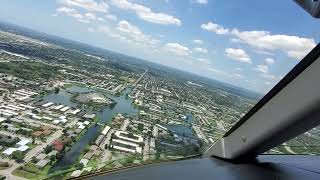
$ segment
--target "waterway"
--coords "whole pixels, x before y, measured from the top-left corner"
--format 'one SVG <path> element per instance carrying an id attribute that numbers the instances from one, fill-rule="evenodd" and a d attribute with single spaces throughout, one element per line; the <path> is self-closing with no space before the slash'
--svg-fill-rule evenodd
<path id="1" fill-rule="evenodd" d="M 116 102 L 116 106 L 112 107 L 107 106 L 102 109 L 102 111 L 96 112 L 91 112 L 96 114 L 99 119 L 99 124 L 105 124 L 111 121 L 114 116 L 118 113 L 124 114 L 128 116 L 135 116 L 138 111 L 132 104 L 132 100 L 126 95 L 131 92 L 132 88 L 128 88 L 124 90 L 123 95 L 119 96 L 109 95 L 111 94 L 104 94 L 108 97 L 112 99 Z M 100 132 L 100 126 L 96 125 L 89 128 L 85 133 L 71 148 L 64 156 L 61 160 L 54 164 L 50 171 L 53 172 L 58 170 L 65 169 L 69 167 L 75 163 L 81 154 L 90 142 L 94 141 Z M 62 90 L 57 94 L 51 94 L 44 97 L 43 96 L 43 100 L 47 102 L 53 102 L 58 104 L 62 104 L 67 106 L 76 108 L 77 104 L 71 101 L 71 98 L 74 93 L 83 93 L 94 92 L 94 90 L 76 86 L 74 86 L 69 88 L 64 91 Z M 185 125 L 164 125 L 169 129 L 180 136 L 193 137 L 193 133 L 190 127 Z M 187 120 L 190 123 L 194 121 L 193 117 L 189 113 Z"/>
<path id="2" fill-rule="evenodd" d="M 50 170 L 51 172 L 67 168 L 73 164 L 77 160 L 79 156 L 84 150 L 89 143 L 94 140 L 99 135 L 100 131 L 100 126 L 91 126 L 85 133 L 71 148 L 64 156 L 62 159 L 55 164 L 53 166 Z M 107 96 L 115 101 L 116 105 L 112 108 L 105 106 L 102 111 L 98 112 L 94 112 L 99 119 L 99 123 L 104 124 L 112 120 L 112 119 L 117 113 L 121 113 L 130 116 L 135 116 L 139 110 L 133 107 L 131 99 L 127 98 L 127 94 L 131 92 L 131 88 L 124 89 L 123 95 L 119 97 L 107 94 Z M 70 98 L 72 97 L 72 93 L 82 93 L 93 92 L 89 89 L 75 86 L 70 88 L 69 87 L 66 91 L 62 91 L 57 94 L 52 94 L 48 95 L 43 98 L 44 101 L 57 103 L 65 105 L 72 107 L 76 107 L 76 103 L 71 102 Z"/>
<path id="3" fill-rule="evenodd" d="M 190 113 L 189 113 L 186 115 L 187 117 L 186 121 L 191 124 L 192 123 L 196 122 L 195 121 L 195 120 L 192 114 Z"/>

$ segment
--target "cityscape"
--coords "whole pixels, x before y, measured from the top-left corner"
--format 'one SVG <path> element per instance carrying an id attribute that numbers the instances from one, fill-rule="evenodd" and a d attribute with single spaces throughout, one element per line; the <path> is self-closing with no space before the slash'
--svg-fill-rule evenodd
<path id="1" fill-rule="evenodd" d="M 0 176 L 15 179 L 41 179 L 50 178 L 65 179 L 99 171 L 108 171 L 113 169 L 162 161 L 172 160 L 201 155 L 203 151 L 221 137 L 258 102 L 262 95 L 196 75 L 113 52 L 41 33 L 6 23 L 1 23 L 0 28 Z M 273 149 L 268 153 L 285 154 L 318 154 L 320 149 L 307 147 L 319 142 L 319 130 L 315 128 L 313 133 L 308 132 L 287 143 Z"/>

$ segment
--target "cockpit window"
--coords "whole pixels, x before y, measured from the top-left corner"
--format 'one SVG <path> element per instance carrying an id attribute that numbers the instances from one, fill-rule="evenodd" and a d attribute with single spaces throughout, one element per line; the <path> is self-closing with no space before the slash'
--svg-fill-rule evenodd
<path id="1" fill-rule="evenodd" d="M 320 24 L 294 3 L 286 1 L 256 1 L 246 2 L 235 0 L 223 1 L 201 0 L 74 0 L 34 1 L 2 0 L 0 7 L 0 175 L 14 180 L 20 177 L 30 179 L 61 178 L 78 177 L 85 174 L 165 161 L 182 159 L 198 156 L 209 146 L 219 139 L 237 122 L 318 43 Z M 306 134 L 288 144 L 293 146 L 308 145 L 316 141 L 317 137 Z M 272 150 L 272 152 L 306 152 L 307 146 L 292 150 L 285 145 Z"/>

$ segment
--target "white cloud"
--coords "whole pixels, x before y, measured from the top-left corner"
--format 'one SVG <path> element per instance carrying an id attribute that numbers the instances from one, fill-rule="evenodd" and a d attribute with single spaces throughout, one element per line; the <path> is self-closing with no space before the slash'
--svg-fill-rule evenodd
<path id="1" fill-rule="evenodd" d="M 90 27 L 88 29 L 89 32 L 95 32 L 95 29 Z"/>
<path id="2" fill-rule="evenodd" d="M 202 23 L 201 28 L 208 31 L 213 32 L 220 35 L 227 34 L 229 31 L 229 29 L 225 29 L 225 28 L 219 25 L 212 22 L 208 22 L 207 24 L 203 24 Z"/>
<path id="3" fill-rule="evenodd" d="M 96 18 L 95 14 L 89 13 L 85 13 L 84 15 L 85 19 L 89 20 L 93 20 L 93 21 L 97 20 L 97 16 Z"/>
<path id="4" fill-rule="evenodd" d="M 270 58 L 266 58 L 265 61 L 267 64 L 273 64 L 275 62 L 274 59 Z"/>
<path id="5" fill-rule="evenodd" d="M 123 36 L 118 33 L 111 30 L 110 29 L 109 27 L 105 26 L 99 26 L 96 31 L 102 33 L 103 33 L 110 37 L 122 40 L 126 40 L 127 42 L 127 39 Z"/>
<path id="6" fill-rule="evenodd" d="M 100 26 L 97 28 L 97 32 L 107 33 L 111 32 L 109 27 L 105 26 Z"/>
<path id="7" fill-rule="evenodd" d="M 208 53 L 208 50 L 206 48 L 202 48 L 198 47 L 193 49 L 195 50 L 193 51 L 200 53 Z"/>
<path id="8" fill-rule="evenodd" d="M 179 26 L 181 25 L 181 21 L 177 18 L 173 16 L 169 15 L 165 13 L 158 13 L 154 12 L 149 8 L 145 6 L 135 3 L 130 2 L 127 0 L 111 0 L 111 4 L 121 9 L 125 10 L 129 10 L 134 11 L 139 18 L 148 22 L 159 24 L 164 24 L 166 25 L 171 24 Z"/>
<path id="9" fill-rule="evenodd" d="M 197 62 L 198 61 L 205 64 L 211 64 L 211 63 L 208 59 L 204 58 L 197 58 Z"/>
<path id="10" fill-rule="evenodd" d="M 213 73 L 222 75 L 226 75 L 228 74 L 223 71 L 212 67 L 206 67 L 207 70 Z"/>
<path id="11" fill-rule="evenodd" d="M 165 49 L 170 52 L 172 52 L 179 56 L 185 56 L 189 55 L 192 51 L 189 48 L 178 43 L 168 43 L 166 44 L 165 45 Z"/>
<path id="12" fill-rule="evenodd" d="M 230 41 L 234 43 L 239 43 L 241 41 L 239 39 L 235 38 L 231 38 Z"/>
<path id="13" fill-rule="evenodd" d="M 78 21 L 87 23 L 91 21 L 104 21 L 106 20 L 102 17 L 98 17 L 94 14 L 91 12 L 101 12 L 106 14 L 104 17 L 109 20 L 116 21 L 117 17 L 114 15 L 109 13 L 108 11 L 109 7 L 107 3 L 103 1 L 97 2 L 93 0 L 58 0 L 58 2 L 64 6 L 57 9 L 63 8 L 72 9 L 77 12 L 76 16 L 75 13 L 71 14 L 73 12 L 64 12 L 68 15 L 76 18 Z M 84 14 L 79 13 L 76 9 L 73 8 L 82 8 L 86 10 L 91 11 Z"/>
<path id="14" fill-rule="evenodd" d="M 250 80 L 246 79 L 245 82 L 252 84 L 256 84 L 256 81 L 254 80 Z"/>
<path id="15" fill-rule="evenodd" d="M 198 39 L 196 39 L 192 41 L 194 42 L 192 43 L 199 44 L 203 44 L 203 41 Z"/>
<path id="16" fill-rule="evenodd" d="M 266 85 L 270 85 L 272 83 L 270 82 L 265 82 Z"/>
<path id="17" fill-rule="evenodd" d="M 236 36 L 239 41 L 243 43 L 245 43 L 255 48 L 262 50 L 279 50 L 285 52 L 288 56 L 293 58 L 300 59 L 304 57 L 310 50 L 316 46 L 315 40 L 314 39 L 302 38 L 301 37 L 285 35 L 277 34 L 274 35 L 267 31 L 240 31 L 234 28 L 231 32 L 232 35 Z"/>
<path id="18" fill-rule="evenodd" d="M 72 8 L 66 7 L 60 7 L 56 9 L 57 14 L 58 13 L 62 13 L 73 14 L 78 13 L 78 11 Z"/>
<path id="19" fill-rule="evenodd" d="M 116 16 L 112 14 L 107 14 L 109 15 L 105 15 L 105 18 L 112 21 L 117 21 L 117 16 Z"/>
<path id="20" fill-rule="evenodd" d="M 97 20 L 97 18 L 94 14 L 90 13 L 80 14 L 82 13 L 80 13 L 75 9 L 67 7 L 58 7 L 60 8 L 56 9 L 56 14 L 55 14 L 56 16 L 60 14 L 64 14 L 71 17 L 75 18 L 76 20 L 80 22 L 89 23 L 89 22 Z"/>
<path id="21" fill-rule="evenodd" d="M 127 21 L 123 20 L 119 22 L 117 26 L 117 30 L 129 39 L 130 39 L 136 42 L 146 44 L 154 45 L 158 43 L 160 41 L 155 39 L 154 39 L 150 36 L 143 33 L 138 27 L 131 24 Z"/>
<path id="22" fill-rule="evenodd" d="M 100 21 L 105 21 L 105 19 L 100 17 L 98 17 L 97 20 Z"/>
<path id="23" fill-rule="evenodd" d="M 271 74 L 266 73 L 262 73 L 261 76 L 266 79 L 271 80 L 276 80 L 276 76 L 275 76 Z"/>
<path id="24" fill-rule="evenodd" d="M 263 73 L 268 73 L 269 69 L 270 68 L 266 65 L 262 64 L 261 65 L 257 65 L 257 67 L 253 69 L 255 69 L 255 70 L 260 72 Z"/>
<path id="25" fill-rule="evenodd" d="M 62 1 L 58 1 L 65 6 L 72 7 L 79 7 L 85 9 L 89 11 L 106 12 L 108 11 L 108 6 L 105 2 L 101 1 L 99 3 L 93 0 L 60 0 Z"/>
<path id="26" fill-rule="evenodd" d="M 219 25 L 212 22 L 208 22 L 207 24 L 201 24 L 201 28 L 214 33 L 219 34 L 227 34 L 233 36 L 229 41 L 236 43 L 244 43 L 249 45 L 254 48 L 253 50 L 258 53 L 262 54 L 273 55 L 270 51 L 278 50 L 286 53 L 289 57 L 297 59 L 301 59 L 313 49 L 316 45 L 315 39 L 309 38 L 305 38 L 296 36 L 280 34 L 272 34 L 268 31 L 240 31 L 236 28 L 232 29 L 232 31 Z"/>
<path id="27" fill-rule="evenodd" d="M 268 55 L 272 56 L 275 54 L 269 51 L 258 49 L 253 49 L 253 51 L 259 54 Z M 241 40 L 237 39 L 240 44 Z"/>
<path id="28" fill-rule="evenodd" d="M 242 75 L 237 73 L 232 75 L 231 74 L 231 78 L 236 79 L 243 79 L 245 77 Z"/>
<path id="29" fill-rule="evenodd" d="M 208 2 L 208 0 L 195 0 L 196 3 L 201 4 L 207 4 Z"/>
<path id="30" fill-rule="evenodd" d="M 117 28 L 119 30 L 122 32 L 130 33 L 135 34 L 142 34 L 141 30 L 137 27 L 133 25 L 132 25 L 127 21 L 123 20 L 119 22 Z"/>
<path id="31" fill-rule="evenodd" d="M 241 62 L 247 63 L 251 63 L 251 58 L 247 55 L 245 51 L 241 49 L 228 48 L 226 49 L 225 50 L 225 55 L 228 57 Z"/>
<path id="32" fill-rule="evenodd" d="M 138 27 L 131 24 L 127 21 L 123 20 L 118 23 L 116 28 L 115 29 L 111 29 L 107 26 L 100 26 L 94 31 L 98 32 L 103 33 L 110 37 L 118 39 L 135 45 L 136 46 L 144 46 L 148 45 L 148 48 L 152 48 L 149 50 L 152 51 L 160 41 L 151 37 L 151 36 L 144 34 Z"/>
<path id="33" fill-rule="evenodd" d="M 235 70 L 240 71 L 244 70 L 241 68 L 235 68 Z"/>

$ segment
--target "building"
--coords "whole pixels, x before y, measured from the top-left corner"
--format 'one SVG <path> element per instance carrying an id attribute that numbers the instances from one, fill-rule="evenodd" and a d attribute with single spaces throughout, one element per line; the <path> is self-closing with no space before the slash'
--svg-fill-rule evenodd
<path id="1" fill-rule="evenodd" d="M 63 108 L 65 106 L 63 105 L 59 105 L 55 107 L 54 110 L 59 110 Z"/>
<path id="2" fill-rule="evenodd" d="M 50 160 L 44 159 L 43 159 L 39 161 L 35 164 L 37 167 L 42 169 L 43 168 L 50 162 Z"/>
<path id="3" fill-rule="evenodd" d="M 102 132 L 100 133 L 104 135 L 105 135 L 109 132 L 110 128 L 110 127 L 106 125 Z"/>
<path id="4" fill-rule="evenodd" d="M 112 139 L 111 146 L 111 148 L 115 149 L 122 152 L 131 153 L 136 153 L 141 154 L 142 152 L 142 148 L 143 142 L 144 140 L 142 136 L 129 133 L 121 131 L 116 131 L 115 134 L 116 138 Z"/>
<path id="5" fill-rule="evenodd" d="M 55 103 L 51 102 L 49 102 L 47 103 L 42 105 L 42 107 L 46 108 L 51 106 Z"/>
<path id="6" fill-rule="evenodd" d="M 73 115 L 75 115 L 79 113 L 80 112 L 82 111 L 79 109 L 77 109 L 72 112 L 70 113 Z"/>
<path id="7" fill-rule="evenodd" d="M 117 137 L 117 138 L 130 142 L 139 143 L 143 142 L 143 137 L 139 135 L 132 134 L 131 133 L 132 137 L 130 137 L 130 133 L 129 133 L 122 131 L 116 131 L 115 134 Z"/>
<path id="8" fill-rule="evenodd" d="M 0 117 L 0 123 L 6 121 L 8 119 L 4 117 Z"/>

